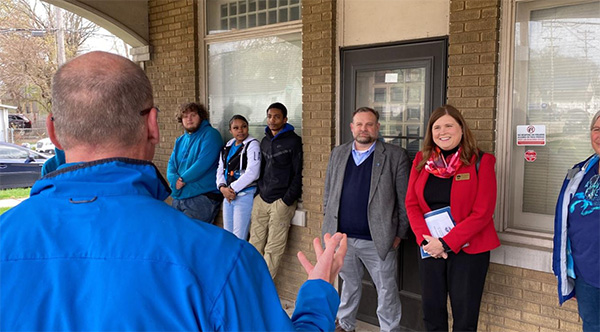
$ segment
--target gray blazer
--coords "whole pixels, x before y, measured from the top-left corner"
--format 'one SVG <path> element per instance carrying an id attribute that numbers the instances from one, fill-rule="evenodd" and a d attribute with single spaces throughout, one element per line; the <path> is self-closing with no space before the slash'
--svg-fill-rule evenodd
<path id="1" fill-rule="evenodd" d="M 370 232 L 379 256 L 383 260 L 392 247 L 395 237 L 406 238 L 409 227 L 404 200 L 406 193 L 410 168 L 410 161 L 406 150 L 397 146 L 382 142 L 378 140 L 375 147 L 370 187 L 369 191 L 368 214 L 368 221 Z M 323 209 L 324 217 L 322 233 L 335 233 L 338 228 L 338 217 L 340 206 L 340 198 L 342 190 L 346 166 L 350 156 L 353 142 L 351 141 L 333 149 L 330 157 L 325 180 Z"/>

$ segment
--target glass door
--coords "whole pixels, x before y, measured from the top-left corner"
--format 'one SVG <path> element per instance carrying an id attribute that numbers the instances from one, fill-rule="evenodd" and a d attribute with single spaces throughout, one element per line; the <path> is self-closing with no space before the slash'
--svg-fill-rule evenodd
<path id="1" fill-rule="evenodd" d="M 446 76 L 447 38 L 400 44 L 347 48 L 341 49 L 341 99 L 340 103 L 341 143 L 353 140 L 349 127 L 353 111 L 360 107 L 371 107 L 379 111 L 381 126 L 379 136 L 386 142 L 400 146 L 408 150 L 410 157 L 414 157 L 420 148 L 425 132 L 426 125 L 431 111 L 445 103 Z M 398 279 L 403 311 L 401 325 L 404 330 L 423 331 L 420 286 L 418 272 L 418 247 L 412 232 L 409 239 L 402 241 L 398 257 Z M 369 275 L 365 273 L 362 296 L 358 314 L 358 319 L 377 325 L 378 321 L 376 314 L 377 294 Z"/>

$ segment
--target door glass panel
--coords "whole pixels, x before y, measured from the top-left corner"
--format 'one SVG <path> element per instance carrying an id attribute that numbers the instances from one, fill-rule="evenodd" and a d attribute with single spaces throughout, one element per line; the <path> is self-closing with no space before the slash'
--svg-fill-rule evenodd
<path id="1" fill-rule="evenodd" d="M 356 107 L 371 107 L 380 112 L 380 122 L 381 126 L 379 136 L 389 143 L 395 144 L 408 150 L 411 158 L 418 152 L 424 132 L 425 102 L 426 74 L 426 67 L 418 67 L 416 68 L 392 68 L 385 70 L 363 70 L 357 72 L 356 85 Z"/>
<path id="2" fill-rule="evenodd" d="M 553 218 L 556 201 L 567 170 L 574 164 L 584 159 L 592 153 L 589 128 L 592 115 L 600 108 L 600 37 L 600 1 L 558 6 L 542 1 L 517 3 L 515 34 L 513 113 L 513 140 L 517 125 L 546 125 L 546 146 L 517 146 L 513 142 L 513 168 L 514 172 L 512 188 L 514 188 L 511 227 L 551 233 L 553 229 Z M 525 162 L 524 157 L 525 150 L 535 150 L 538 158 L 533 162 Z"/>

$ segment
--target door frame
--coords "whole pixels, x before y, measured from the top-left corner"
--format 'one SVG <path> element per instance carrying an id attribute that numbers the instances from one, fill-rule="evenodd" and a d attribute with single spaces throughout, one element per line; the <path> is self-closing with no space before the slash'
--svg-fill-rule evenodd
<path id="1" fill-rule="evenodd" d="M 448 36 L 422 39 L 399 42 L 346 47 L 340 48 L 339 107 L 337 113 L 339 119 L 336 134 L 336 140 L 339 145 L 352 139 L 351 133 L 349 129 L 352 113 L 356 108 L 369 105 L 355 105 L 356 97 L 356 74 L 359 69 L 383 67 L 399 62 L 410 63 L 416 63 L 431 62 L 431 68 L 428 78 L 432 83 L 429 96 L 425 101 L 425 107 L 423 120 L 425 127 L 433 109 L 446 103 Z M 418 248 L 411 230 L 408 239 L 404 240 L 398 250 L 398 282 L 403 309 L 403 313 L 407 313 L 406 308 L 411 307 L 414 314 L 403 315 L 401 325 L 405 330 L 411 326 L 417 330 L 422 325 L 422 315 L 420 289 L 418 294 L 403 290 L 406 284 L 405 275 L 409 274 L 417 278 L 419 271 L 413 271 L 415 267 L 414 262 L 418 263 Z M 377 304 L 375 291 L 369 287 L 364 286 L 357 319 L 373 324 L 378 325 L 377 317 L 373 315 Z M 346 65 L 360 60 L 367 59 L 368 64 Z M 368 280 L 363 279 L 363 285 L 369 284 Z M 412 261 L 405 265 L 406 257 Z M 348 82 L 344 85 L 344 80 L 349 78 Z M 415 288 L 414 282 L 409 287 Z M 424 131 L 421 136 L 426 136 Z"/>

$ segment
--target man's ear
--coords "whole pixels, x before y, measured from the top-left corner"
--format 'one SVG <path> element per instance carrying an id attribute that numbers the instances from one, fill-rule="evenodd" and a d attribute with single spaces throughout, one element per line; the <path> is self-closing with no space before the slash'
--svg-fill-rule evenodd
<path id="1" fill-rule="evenodd" d="M 54 124 L 54 119 L 52 113 L 51 113 L 47 116 L 46 121 L 46 127 L 48 134 L 49 137 L 52 143 L 59 149 L 63 150 L 63 149 L 56 136 Z"/>
<path id="2" fill-rule="evenodd" d="M 148 115 L 146 119 L 147 131 L 147 135 L 148 141 L 154 145 L 158 144 L 160 140 L 159 126 L 157 121 L 158 117 L 157 108 L 153 107 Z"/>

